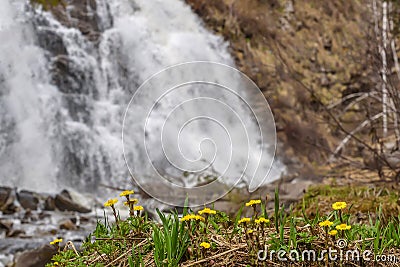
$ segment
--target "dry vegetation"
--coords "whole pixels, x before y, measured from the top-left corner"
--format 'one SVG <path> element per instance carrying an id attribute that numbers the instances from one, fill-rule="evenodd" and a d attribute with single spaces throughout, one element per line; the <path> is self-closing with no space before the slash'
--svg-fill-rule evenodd
<path id="1" fill-rule="evenodd" d="M 266 210 L 266 201 L 252 200 L 242 205 L 235 216 L 229 216 L 222 212 L 211 208 L 204 208 L 196 213 L 186 208 L 180 218 L 176 213 L 167 215 L 158 212 L 162 224 L 149 220 L 142 212 L 135 199 L 131 199 L 125 194 L 131 211 L 129 217 L 123 220 L 116 211 L 117 200 L 109 200 L 104 205 L 113 209 L 115 223 L 110 223 L 106 217 L 103 222 L 99 221 L 95 230 L 78 252 L 70 241 L 59 254 L 53 257 L 53 262 L 47 266 L 170 266 L 269 266 L 273 265 L 286 266 L 365 266 L 391 265 L 391 262 L 380 263 L 372 259 L 358 258 L 344 258 L 340 260 L 332 260 L 320 253 L 326 249 L 341 249 L 345 253 L 350 250 L 358 250 L 361 256 L 364 251 L 371 251 L 372 255 L 384 255 L 400 259 L 400 230 L 398 226 L 400 217 L 389 213 L 383 213 L 383 206 L 389 207 L 389 204 L 379 205 L 376 210 L 362 210 L 358 202 L 347 203 L 341 198 L 354 200 L 352 194 L 359 196 L 370 196 L 373 192 L 364 188 L 353 189 L 350 194 L 348 188 L 335 188 L 322 187 L 312 189 L 297 208 L 288 210 L 280 204 L 278 190 L 275 194 L 274 204 L 275 208 L 271 211 Z M 291 259 L 292 251 L 297 251 L 300 255 L 311 248 L 316 252 L 315 258 Z M 285 251 L 287 261 L 278 260 L 277 251 Z M 252 217 L 242 217 L 243 209 L 252 210 Z M 398 193 L 387 192 L 390 201 L 398 197 Z M 385 193 L 380 192 L 378 197 L 385 197 Z M 267 254 L 258 252 L 267 248 Z M 60 240 L 56 240 L 54 245 L 58 246 Z M 345 246 L 341 247 L 339 242 L 345 242 Z M 364 215 L 364 220 L 360 220 L 360 214 Z M 332 198 L 341 201 L 335 203 Z M 127 191 L 130 195 L 134 191 Z"/>
<path id="2" fill-rule="evenodd" d="M 319 176 L 320 168 L 333 163 L 351 171 L 368 169 L 377 173 L 381 180 L 390 179 L 398 180 L 400 166 L 398 146 L 399 97 L 398 93 L 399 79 L 398 48 L 398 1 L 281 1 L 277 0 L 247 1 L 216 0 L 211 4 L 193 0 L 186 0 L 212 30 L 222 35 L 229 43 L 238 67 L 258 84 L 270 103 L 277 122 L 278 135 L 285 147 L 277 153 L 286 158 L 286 165 L 300 171 L 302 176 Z"/>

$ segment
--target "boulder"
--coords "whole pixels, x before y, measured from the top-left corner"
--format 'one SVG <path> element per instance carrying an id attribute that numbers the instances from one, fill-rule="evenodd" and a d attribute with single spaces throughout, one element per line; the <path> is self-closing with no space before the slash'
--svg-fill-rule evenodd
<path id="1" fill-rule="evenodd" d="M 25 235 L 25 231 L 21 229 L 12 229 L 7 232 L 6 233 L 6 237 L 10 238 L 14 237 L 18 237 L 22 235 Z"/>
<path id="2" fill-rule="evenodd" d="M 63 221 L 59 224 L 59 228 L 61 229 L 68 230 L 77 230 L 77 226 L 71 221 L 73 220 L 67 219 Z"/>
<path id="3" fill-rule="evenodd" d="M 21 220 L 21 223 L 29 223 L 34 222 L 39 220 L 38 214 L 36 212 L 32 212 L 30 209 L 26 209 L 24 214 Z"/>
<path id="4" fill-rule="evenodd" d="M 67 190 L 65 190 L 65 189 L 61 191 L 60 194 L 61 195 L 69 199 L 72 199 L 71 193 Z"/>
<path id="5" fill-rule="evenodd" d="M 0 207 L 4 206 L 5 204 L 6 206 L 7 201 L 9 198 L 11 194 L 12 189 L 8 187 L 0 187 Z"/>
<path id="6" fill-rule="evenodd" d="M 293 202 L 299 200 L 303 195 L 306 191 L 308 187 L 314 184 L 314 182 L 313 181 L 301 180 L 293 180 L 292 182 L 288 183 L 284 183 L 281 185 L 280 192 L 281 195 L 280 198 L 283 201 Z"/>
<path id="7" fill-rule="evenodd" d="M 47 218 L 51 218 L 52 216 L 51 214 L 53 213 L 50 213 L 42 211 L 42 213 L 41 211 L 38 215 L 38 219 L 41 220 L 45 220 Z"/>
<path id="8" fill-rule="evenodd" d="M 10 220 L 0 220 L 0 233 L 3 232 L 5 232 L 6 235 L 11 231 L 13 226 L 13 222 Z"/>
<path id="9" fill-rule="evenodd" d="M 58 55 L 67 55 L 67 51 L 64 44 L 62 39 L 61 36 L 54 31 L 46 27 L 39 31 L 37 31 L 38 37 L 37 39 L 40 46 L 55 56 Z"/>
<path id="10" fill-rule="evenodd" d="M 21 192 L 17 192 L 17 197 L 18 201 L 20 204 L 24 209 L 37 210 L 39 201 L 38 197 L 32 192 L 24 190 L 19 191 Z"/>
<path id="11" fill-rule="evenodd" d="M 45 201 L 44 204 L 44 210 L 49 211 L 54 211 L 56 209 L 55 200 L 53 197 L 49 196 L 48 196 Z"/>
<path id="12" fill-rule="evenodd" d="M 42 246 L 42 247 L 24 252 L 17 257 L 16 262 L 14 266 L 17 267 L 42 267 L 51 262 L 51 258 L 57 253 L 57 249 L 55 246 L 47 245 Z"/>
<path id="13" fill-rule="evenodd" d="M 74 211 L 82 213 L 87 213 L 91 212 L 91 210 L 79 204 L 74 202 L 69 196 L 69 193 L 68 195 L 62 192 L 62 193 L 56 195 L 55 200 L 55 206 L 61 211 Z"/>
<path id="14" fill-rule="evenodd" d="M 5 214 L 11 214 L 16 212 L 17 208 L 13 203 L 14 201 L 15 196 L 13 193 L 13 189 L 8 187 L 0 187 L 0 211 L 4 213 Z"/>
<path id="15" fill-rule="evenodd" d="M 17 207 L 12 201 L 11 203 L 5 206 L 3 207 L 5 208 L 0 209 L 3 213 L 4 214 L 12 214 L 16 213 L 19 209 L 19 207 Z"/>

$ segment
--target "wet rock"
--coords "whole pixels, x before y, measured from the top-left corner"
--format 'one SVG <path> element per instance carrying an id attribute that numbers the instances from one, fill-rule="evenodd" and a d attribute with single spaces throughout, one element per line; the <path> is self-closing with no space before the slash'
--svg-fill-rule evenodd
<path id="1" fill-rule="evenodd" d="M 68 219 L 63 221 L 59 224 L 59 228 L 61 229 L 68 230 L 77 230 L 78 227 L 71 221 L 73 220 Z"/>
<path id="2" fill-rule="evenodd" d="M 18 201 L 20 204 L 24 209 L 37 210 L 39 201 L 38 197 L 32 192 L 24 190 L 21 190 L 23 191 L 17 192 L 17 197 Z"/>
<path id="3" fill-rule="evenodd" d="M 17 211 L 17 207 L 14 204 L 15 195 L 12 188 L 6 187 L 0 187 L 0 211 L 4 213 L 5 214 L 12 214 L 16 212 Z"/>
<path id="4" fill-rule="evenodd" d="M 53 236 L 57 234 L 58 232 L 58 230 L 56 229 L 51 229 L 45 232 L 44 233 L 44 234 L 48 234 Z"/>
<path id="5" fill-rule="evenodd" d="M 53 31 L 49 29 L 44 29 L 42 30 L 37 32 L 39 45 L 54 55 L 66 55 L 67 51 L 65 47 L 62 39 L 58 34 Z"/>
<path id="6" fill-rule="evenodd" d="M 33 213 L 30 209 L 26 209 L 24 215 L 21 221 L 23 223 L 30 223 L 36 221 L 38 221 L 39 217 L 38 219 L 38 214 L 34 212 Z"/>
<path id="7" fill-rule="evenodd" d="M 6 205 L 4 209 L 2 209 L 3 214 L 12 214 L 16 213 L 19 209 L 14 203 L 9 203 L 11 204 Z"/>
<path id="8" fill-rule="evenodd" d="M 21 223 L 30 223 L 32 220 L 32 211 L 29 209 L 25 210 L 25 212 L 23 218 L 22 217 Z"/>
<path id="9" fill-rule="evenodd" d="M 5 229 L 7 230 L 12 228 L 13 222 L 10 220 L 0 220 L 0 229 Z"/>
<path id="10" fill-rule="evenodd" d="M 0 207 L 4 206 L 7 202 L 7 201 L 9 198 L 11 194 L 12 189 L 8 187 L 0 187 Z"/>
<path id="11" fill-rule="evenodd" d="M 100 38 L 101 34 L 102 33 L 98 32 L 90 31 L 88 35 L 87 36 L 88 40 L 94 42 L 98 40 Z"/>
<path id="12" fill-rule="evenodd" d="M 79 220 L 81 224 L 88 224 L 90 222 L 90 218 L 88 217 L 83 216 L 79 216 Z"/>
<path id="13" fill-rule="evenodd" d="M 61 211 L 74 211 L 82 213 L 89 213 L 91 210 L 79 204 L 74 202 L 66 193 L 59 193 L 61 194 L 57 194 L 55 198 L 55 206 Z"/>
<path id="14" fill-rule="evenodd" d="M 6 233 L 6 237 L 10 238 L 13 237 L 18 237 L 25 234 L 25 231 L 20 229 L 12 229 Z"/>
<path id="15" fill-rule="evenodd" d="M 16 263 L 13 267 L 42 267 L 44 266 L 51 261 L 51 259 L 57 252 L 57 248 L 54 246 L 48 245 L 46 245 L 36 249 L 24 252 L 17 258 Z"/>
<path id="16" fill-rule="evenodd" d="M 314 182 L 312 181 L 304 180 L 294 180 L 290 183 L 283 183 L 280 188 L 280 193 L 283 195 L 279 198 L 283 201 L 287 201 L 289 202 L 293 201 L 296 201 L 301 198 L 306 191 L 308 187 L 314 184 Z"/>
<path id="17" fill-rule="evenodd" d="M 97 10 L 96 1 L 89 1 L 73 0 L 69 1 L 67 9 L 62 6 L 58 6 L 52 10 L 53 15 L 55 16 L 60 23 L 68 27 L 73 27 L 79 29 L 84 36 L 90 35 L 93 32 L 99 32 L 99 27 L 98 18 L 95 11 L 94 13 L 92 10 Z M 92 40 L 93 41 L 97 41 L 97 38 Z"/>
<path id="18" fill-rule="evenodd" d="M 77 228 L 80 228 L 81 223 L 85 223 L 89 222 L 86 220 L 88 219 L 80 216 L 79 215 L 78 213 L 77 216 L 70 218 L 69 218 L 73 223 L 74 224 L 75 224 Z"/>
<path id="19" fill-rule="evenodd" d="M 52 213 L 42 212 L 44 211 L 40 212 L 41 213 L 37 214 L 37 219 L 40 220 L 44 220 L 48 218 L 51 218 L 52 217 Z"/>
<path id="20" fill-rule="evenodd" d="M 5 230 L 6 233 L 10 232 L 12 228 L 13 224 L 13 222 L 9 220 L 0 220 L 0 230 Z"/>
<path id="21" fill-rule="evenodd" d="M 44 210 L 49 211 L 54 211 L 56 209 L 55 200 L 53 197 L 49 196 L 48 196 L 45 201 L 44 204 Z"/>
<path id="22" fill-rule="evenodd" d="M 61 195 L 69 199 L 72 199 L 72 197 L 69 191 L 64 189 L 64 190 L 61 191 L 60 194 Z"/>

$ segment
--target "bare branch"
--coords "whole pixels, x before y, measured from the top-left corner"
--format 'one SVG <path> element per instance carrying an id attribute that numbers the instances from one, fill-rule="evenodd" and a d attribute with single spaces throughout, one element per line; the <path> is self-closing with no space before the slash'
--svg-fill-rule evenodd
<path id="1" fill-rule="evenodd" d="M 387 41 L 387 28 L 388 24 L 387 9 L 387 2 L 383 0 L 382 7 L 382 45 L 381 49 L 382 65 L 381 73 L 382 77 L 382 100 L 383 132 L 383 136 L 386 137 L 388 132 L 387 127 L 388 122 L 387 121 L 387 108 L 388 102 L 387 79 L 387 59 L 386 55 Z"/>
<path id="2" fill-rule="evenodd" d="M 367 93 L 362 92 L 358 93 L 355 93 L 347 95 L 343 97 L 339 100 L 327 106 L 328 109 L 331 109 L 341 104 L 346 101 L 351 99 L 355 97 L 363 97 L 363 99 L 370 96 L 371 95 L 376 94 L 376 92 L 369 92 Z"/>
<path id="3" fill-rule="evenodd" d="M 350 141 L 353 136 L 358 132 L 369 124 L 373 121 L 383 116 L 383 112 L 377 114 L 371 118 L 368 119 L 363 122 L 348 134 L 341 142 L 337 147 L 334 152 L 332 156 L 330 157 L 330 161 L 334 161 L 333 160 L 342 148 L 346 145 L 348 141 Z"/>

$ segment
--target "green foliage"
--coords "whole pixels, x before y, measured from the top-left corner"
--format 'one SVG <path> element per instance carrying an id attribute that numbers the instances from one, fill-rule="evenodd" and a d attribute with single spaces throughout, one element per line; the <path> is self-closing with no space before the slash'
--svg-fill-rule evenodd
<path id="1" fill-rule="evenodd" d="M 279 230 L 279 222 L 278 218 L 280 217 L 279 212 L 279 192 L 277 187 L 275 190 L 274 207 L 274 211 L 275 211 L 274 215 L 275 224 L 275 228 L 278 233 Z"/>
<path id="2" fill-rule="evenodd" d="M 143 261 L 143 256 L 139 251 L 136 255 L 135 251 L 135 247 L 133 245 L 132 249 L 132 252 L 130 256 L 128 257 L 128 261 L 129 267 L 144 267 L 145 265 Z"/>
<path id="3" fill-rule="evenodd" d="M 188 233 L 185 229 L 183 224 L 181 224 L 176 213 L 167 217 L 157 209 L 157 212 L 162 222 L 162 226 L 160 229 L 157 225 L 153 225 L 154 256 L 154 258 L 157 267 L 170 267 L 177 266 L 184 254 L 188 246 L 188 242 L 189 238 Z"/>
<path id="4" fill-rule="evenodd" d="M 235 218 L 234 225 L 231 238 L 233 238 L 233 235 L 237 234 L 239 229 L 238 226 L 238 222 L 240 219 L 243 211 L 244 205 L 242 205 L 239 210 Z"/>

